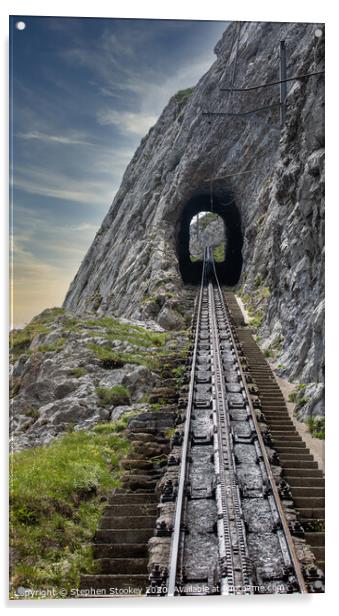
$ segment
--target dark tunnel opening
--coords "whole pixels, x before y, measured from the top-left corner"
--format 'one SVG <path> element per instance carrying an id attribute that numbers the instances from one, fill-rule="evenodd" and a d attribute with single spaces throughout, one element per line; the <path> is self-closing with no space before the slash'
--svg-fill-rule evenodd
<path id="1" fill-rule="evenodd" d="M 241 227 L 241 220 L 239 211 L 234 200 L 230 195 L 222 194 L 221 197 L 213 194 L 212 205 L 209 191 L 194 196 L 186 203 L 182 211 L 181 216 L 177 224 L 177 243 L 176 247 L 179 266 L 182 279 L 185 284 L 200 284 L 202 272 L 202 261 L 192 261 L 190 255 L 190 225 L 193 217 L 200 212 L 212 211 L 217 214 L 223 219 L 225 228 L 225 261 L 216 264 L 216 269 L 220 284 L 228 286 L 234 286 L 239 280 L 242 268 L 242 245 L 243 241 Z"/>

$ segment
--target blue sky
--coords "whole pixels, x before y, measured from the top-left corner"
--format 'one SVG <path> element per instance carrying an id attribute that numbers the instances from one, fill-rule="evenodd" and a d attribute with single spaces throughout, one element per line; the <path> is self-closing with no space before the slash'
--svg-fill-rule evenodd
<path id="1" fill-rule="evenodd" d="M 10 17 L 11 125 L 14 275 L 14 325 L 21 326 L 44 308 L 61 304 L 70 283 L 117 191 L 124 171 L 141 139 L 155 122 L 171 96 L 180 89 L 194 85 L 214 61 L 213 48 L 227 26 L 227 22 L 216 22 L 40 17 Z M 26 27 L 23 31 L 16 28 L 17 21 L 25 21 Z"/>

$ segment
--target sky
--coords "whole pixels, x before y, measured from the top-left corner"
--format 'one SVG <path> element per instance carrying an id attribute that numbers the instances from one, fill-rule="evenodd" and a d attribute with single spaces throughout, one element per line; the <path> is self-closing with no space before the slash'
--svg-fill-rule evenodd
<path id="1" fill-rule="evenodd" d="M 11 326 L 22 327 L 44 308 L 61 305 L 71 282 L 119 188 L 123 173 L 141 139 L 155 123 L 170 97 L 180 90 L 194 85 L 208 69 L 215 59 L 213 48 L 227 26 L 227 22 L 76 18 L 11 16 L 10 21 L 10 99 L 11 242 L 13 268 L 12 287 L 13 306 Z M 25 28 L 18 29 L 17 22 L 24 22 Z"/>

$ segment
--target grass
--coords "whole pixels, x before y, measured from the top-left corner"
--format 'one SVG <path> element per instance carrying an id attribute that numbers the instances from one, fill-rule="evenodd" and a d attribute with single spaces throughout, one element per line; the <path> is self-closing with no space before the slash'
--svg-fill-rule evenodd
<path id="1" fill-rule="evenodd" d="M 70 376 L 77 378 L 79 378 L 87 374 L 87 370 L 84 368 L 80 367 L 76 367 L 70 371 Z"/>
<path id="2" fill-rule="evenodd" d="M 103 317 L 99 319 L 84 321 L 82 325 L 97 328 L 103 328 L 106 330 L 105 335 L 106 340 L 119 340 L 127 342 L 133 345 L 146 348 L 155 347 L 161 347 L 165 345 L 169 337 L 168 333 L 162 332 L 154 332 L 146 329 L 140 326 L 122 323 L 111 317 Z"/>
<path id="3" fill-rule="evenodd" d="M 295 391 L 291 392 L 288 396 L 288 401 L 292 403 L 295 403 L 297 399 L 297 391 Z"/>
<path id="4" fill-rule="evenodd" d="M 220 244 L 213 248 L 213 254 L 215 261 L 216 262 L 223 262 L 225 259 L 225 244 L 226 243 L 222 242 Z"/>
<path id="5" fill-rule="evenodd" d="M 90 432 L 72 432 L 44 447 L 38 447 L 12 454 L 10 461 L 10 523 L 11 545 L 13 549 L 12 566 L 12 587 L 16 588 L 21 585 L 31 589 L 54 588 L 58 596 L 61 588 L 69 589 L 78 587 L 80 572 L 95 572 L 92 552 L 89 543 L 97 526 L 104 504 L 101 500 L 102 495 L 119 486 L 119 461 L 129 452 L 130 443 L 119 434 L 121 427 L 118 422 L 111 422 L 100 429 L 99 425 Z"/>
<path id="6" fill-rule="evenodd" d="M 56 307 L 51 309 L 46 310 L 42 313 L 34 318 L 28 325 L 21 329 L 11 331 L 9 338 L 10 353 L 12 354 L 14 361 L 22 354 L 28 351 L 30 345 L 34 338 L 39 334 L 46 334 L 49 332 L 48 325 L 52 323 L 55 319 L 64 314 L 64 309 Z"/>
<path id="7" fill-rule="evenodd" d="M 128 390 L 125 386 L 121 385 L 117 385 L 110 388 L 102 387 L 96 387 L 96 393 L 102 406 L 113 406 L 126 405 L 130 403 L 130 395 Z"/>
<path id="8" fill-rule="evenodd" d="M 156 356 L 156 354 L 152 354 L 149 352 L 138 351 L 137 353 L 127 353 L 113 350 L 106 346 L 101 346 L 93 343 L 89 343 L 85 346 L 93 351 L 96 357 L 100 360 L 103 367 L 109 369 L 119 368 L 127 364 L 131 364 L 144 365 L 152 370 L 159 366 L 159 361 Z"/>
<path id="9" fill-rule="evenodd" d="M 254 280 L 254 285 L 257 290 L 261 285 L 262 285 L 263 281 L 262 275 L 261 274 L 257 274 Z"/>
<path id="10" fill-rule="evenodd" d="M 64 345 L 66 341 L 66 339 L 62 337 L 58 339 L 53 343 L 46 344 L 42 344 L 37 347 L 37 351 L 45 353 L 46 352 L 58 352 Z"/>
<path id="11" fill-rule="evenodd" d="M 249 323 L 250 327 L 257 329 L 262 325 L 263 320 L 263 316 L 264 316 L 261 310 L 259 310 L 250 318 Z"/>
<path id="12" fill-rule="evenodd" d="M 313 437 L 323 440 L 325 439 L 325 418 L 321 416 L 317 417 L 309 417 L 306 421 L 307 426 L 309 431 Z"/>
<path id="13" fill-rule="evenodd" d="M 182 90 L 179 90 L 173 97 L 177 102 L 182 103 L 186 103 L 192 94 L 195 88 L 194 87 L 190 87 Z"/>

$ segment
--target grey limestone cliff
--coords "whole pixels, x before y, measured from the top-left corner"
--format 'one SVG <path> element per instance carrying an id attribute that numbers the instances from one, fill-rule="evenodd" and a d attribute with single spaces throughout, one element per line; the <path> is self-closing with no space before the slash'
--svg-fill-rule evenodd
<path id="1" fill-rule="evenodd" d="M 323 413 L 324 217 L 323 174 L 324 152 L 324 80 L 321 74 L 288 83 L 286 126 L 281 131 L 279 117 L 279 86 L 274 86 L 243 92 L 229 92 L 221 88 L 242 87 L 279 80 L 279 40 L 286 40 L 288 75 L 293 76 L 322 71 L 324 61 L 324 35 L 322 26 L 312 24 L 244 23 L 229 25 L 215 49 L 216 60 L 196 86 L 173 96 L 157 122 L 141 142 L 126 170 L 115 198 L 66 296 L 64 307 L 75 312 L 91 311 L 136 319 L 153 318 L 166 327 L 175 327 L 181 322 L 176 307 L 176 293 L 184 283 L 197 282 L 197 270 L 189 262 L 189 223 L 196 212 L 213 209 L 224 218 L 226 229 L 226 267 L 220 270 L 223 284 L 237 285 L 239 292 L 248 302 L 257 318 L 257 328 L 264 348 L 274 348 L 280 372 L 290 379 L 309 384 L 309 402 L 304 412 Z M 237 114 L 269 105 L 276 106 L 248 115 L 206 115 L 206 112 Z"/>

